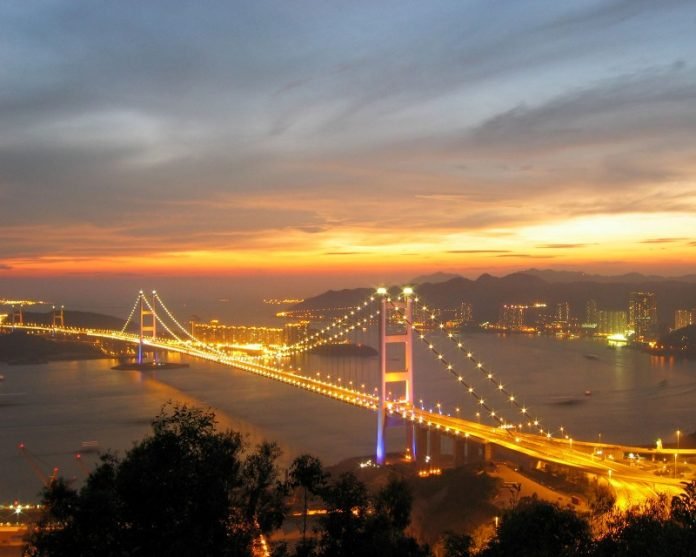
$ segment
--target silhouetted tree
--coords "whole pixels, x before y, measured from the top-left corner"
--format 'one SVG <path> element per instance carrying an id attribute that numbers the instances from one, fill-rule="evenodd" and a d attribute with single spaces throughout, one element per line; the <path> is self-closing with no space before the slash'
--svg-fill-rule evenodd
<path id="1" fill-rule="evenodd" d="M 371 511 L 365 525 L 364 545 L 361 556 L 370 557 L 418 557 L 430 555 L 429 548 L 421 547 L 414 538 L 405 534 L 404 530 L 409 526 L 413 496 L 407 482 L 392 476 L 386 485 L 371 498 Z"/>
<path id="2" fill-rule="evenodd" d="M 696 540 L 691 532 L 671 516 L 666 497 L 659 497 L 641 506 L 622 511 L 615 511 L 607 521 L 607 532 L 596 542 L 594 555 L 598 557 L 624 557 L 640 555 L 655 557 L 684 557 L 693 555 Z"/>
<path id="3" fill-rule="evenodd" d="M 346 557 L 351 556 L 372 557 L 426 557 L 430 555 L 429 549 L 418 544 L 415 539 L 405 534 L 404 529 L 409 525 L 412 500 L 412 495 L 405 481 L 392 477 L 384 488 L 377 492 L 373 497 L 369 496 L 366 486 L 351 474 L 343 474 L 324 490 L 323 496 L 328 512 L 320 521 L 320 537 L 317 554 L 321 557 Z"/>
<path id="4" fill-rule="evenodd" d="M 317 495 L 325 488 L 328 475 L 324 471 L 320 460 L 310 455 L 305 454 L 298 457 L 293 461 L 289 470 L 290 483 L 292 487 L 301 488 L 303 493 L 303 515 L 302 538 L 301 546 L 305 548 L 308 544 L 306 536 L 308 508 L 308 494 Z M 309 554 L 309 549 L 307 548 L 300 553 Z"/>
<path id="5" fill-rule="evenodd" d="M 588 503 L 593 515 L 598 516 L 609 512 L 613 509 L 615 502 L 615 495 L 609 487 L 602 484 L 596 484 L 590 491 L 588 498 Z"/>
<path id="6" fill-rule="evenodd" d="M 480 554 L 484 557 L 572 557 L 588 554 L 591 542 L 590 528 L 587 522 L 578 516 L 571 510 L 562 509 L 556 505 L 533 498 L 522 498 L 518 505 L 504 514 L 500 522 L 496 535 Z"/>
<path id="7" fill-rule="evenodd" d="M 361 554 L 357 551 L 361 547 L 368 506 L 368 494 L 366 486 L 362 483 L 352 473 L 344 473 L 324 490 L 323 498 L 327 508 L 327 515 L 321 518 L 322 527 L 319 548 L 319 555 L 330 557 L 348 557 Z"/>
<path id="8" fill-rule="evenodd" d="M 392 476 L 385 487 L 378 492 L 374 498 L 375 515 L 382 517 L 387 521 L 389 528 L 403 532 L 410 522 L 411 509 L 413 502 L 413 496 L 408 485 L 405 481 Z"/>
<path id="9" fill-rule="evenodd" d="M 473 545 L 473 538 L 466 534 L 456 534 L 452 532 L 446 532 L 443 537 L 443 541 L 445 557 L 470 557 Z"/>
<path id="10" fill-rule="evenodd" d="M 249 556 L 254 538 L 259 531 L 269 531 L 282 522 L 284 486 L 278 481 L 275 463 L 279 453 L 276 445 L 264 443 L 246 457 L 241 436 L 237 433 L 216 431 L 214 413 L 200 409 L 169 404 L 153 422 L 153 433 L 131 449 L 122 461 L 111 455 L 106 455 L 79 492 L 58 481 L 45 490 L 43 498 L 46 510 L 35 531 L 29 536 L 26 554 L 32 556 L 172 556 Z"/>
<path id="11" fill-rule="evenodd" d="M 686 485 L 683 493 L 678 496 L 673 498 L 671 502 L 671 516 L 678 524 L 687 529 L 691 530 L 692 534 L 696 534 L 696 481 L 692 481 Z"/>

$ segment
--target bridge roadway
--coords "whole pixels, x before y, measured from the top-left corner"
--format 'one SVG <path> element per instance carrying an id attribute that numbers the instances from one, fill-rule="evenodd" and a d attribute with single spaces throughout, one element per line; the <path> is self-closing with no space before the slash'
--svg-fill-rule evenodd
<path id="1" fill-rule="evenodd" d="M 394 402 L 388 407 L 391 413 L 411 422 L 433 429 L 447 435 L 500 446 L 532 458 L 578 469 L 605 479 L 615 490 L 624 506 L 644 500 L 659 493 L 674 495 L 683 490 L 682 480 L 663 475 L 659 476 L 634 463 L 596 455 L 599 448 L 605 454 L 616 453 L 668 457 L 670 462 L 677 455 L 683 458 L 696 457 L 696 449 L 654 449 L 638 446 L 590 442 L 550 437 L 487 425 L 436 412 L 430 412 L 408 404 Z M 203 343 L 156 338 L 144 338 L 143 344 L 152 348 L 175 352 L 233 367 L 288 384 L 345 403 L 376 411 L 378 403 L 377 397 L 366 392 L 277 368 L 256 357 L 230 355 Z M 139 335 L 108 330 L 32 325 L 14 325 L 18 329 L 123 341 L 138 345 L 141 341 Z M 1 324 L 1 328 L 13 328 L 11 324 Z"/>

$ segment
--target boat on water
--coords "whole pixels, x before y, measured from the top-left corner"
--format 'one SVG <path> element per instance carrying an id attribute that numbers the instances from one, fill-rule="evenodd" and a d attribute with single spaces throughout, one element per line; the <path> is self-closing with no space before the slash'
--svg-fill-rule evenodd
<path id="1" fill-rule="evenodd" d="M 99 441 L 93 441 L 83 441 L 80 444 L 80 449 L 78 454 L 93 453 L 99 453 Z"/>
<path id="2" fill-rule="evenodd" d="M 80 448 L 80 453 L 98 452 L 100 447 L 98 441 L 94 440 L 87 441 L 82 441 Z"/>

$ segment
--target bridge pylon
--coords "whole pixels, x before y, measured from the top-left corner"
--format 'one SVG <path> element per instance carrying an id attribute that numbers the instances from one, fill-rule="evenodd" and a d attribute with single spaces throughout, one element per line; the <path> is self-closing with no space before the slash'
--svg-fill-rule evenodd
<path id="1" fill-rule="evenodd" d="M 381 465 L 386 461 L 385 434 L 386 428 L 390 426 L 390 408 L 397 402 L 403 410 L 414 403 L 413 359 L 413 335 L 412 328 L 407 325 L 412 322 L 412 297 L 413 292 L 411 288 L 404 288 L 402 298 L 398 300 L 391 300 L 385 288 L 379 288 L 378 293 L 381 297 L 381 307 L 379 323 L 380 353 L 380 382 L 378 408 L 377 441 L 376 448 L 376 462 Z M 387 352 L 390 345 L 403 346 L 403 369 L 395 370 L 389 370 L 388 363 L 390 359 Z M 416 459 L 416 446 L 415 425 L 405 421 L 407 445 L 412 460 Z M 402 314 L 405 325 L 403 332 L 391 333 L 389 327 L 393 308 Z M 396 390 L 397 384 L 403 384 L 403 394 L 399 396 Z M 390 402 L 387 396 L 390 391 L 394 395 Z M 390 387 L 394 383 L 394 388 Z"/>
<path id="2" fill-rule="evenodd" d="M 59 327 L 64 328 L 65 327 L 64 314 L 64 306 L 59 306 L 61 307 L 57 309 L 55 305 L 52 308 L 52 327 L 55 328 Z"/>
<path id="3" fill-rule="evenodd" d="M 144 350 L 144 339 L 148 337 L 154 340 L 156 337 L 157 324 L 156 305 L 156 290 L 152 294 L 152 301 L 150 304 L 142 290 L 139 292 L 139 304 L 140 314 L 139 335 L 140 341 L 138 347 L 138 356 L 137 360 L 139 364 L 143 364 Z"/>
<path id="4" fill-rule="evenodd" d="M 24 323 L 23 305 L 21 303 L 18 307 L 12 306 L 11 316 L 13 325 L 23 325 Z"/>

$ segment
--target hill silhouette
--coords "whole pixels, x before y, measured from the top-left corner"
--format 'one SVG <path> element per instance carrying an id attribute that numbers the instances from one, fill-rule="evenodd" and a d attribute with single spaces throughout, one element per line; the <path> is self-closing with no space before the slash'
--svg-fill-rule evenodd
<path id="1" fill-rule="evenodd" d="M 656 277 L 647 277 L 643 280 L 638 280 L 642 275 L 630 274 L 631 280 L 621 281 L 610 281 L 584 280 L 552 282 L 534 274 L 523 272 L 500 277 L 484 274 L 473 280 L 462 277 L 456 277 L 444 282 L 426 282 L 417 287 L 418 296 L 428 305 L 444 309 L 456 309 L 463 301 L 472 304 L 474 320 L 478 322 L 494 321 L 498 319 L 500 308 L 502 304 L 526 304 L 545 301 L 550 307 L 558 303 L 569 302 L 572 316 L 584 320 L 586 303 L 592 298 L 600 309 L 612 309 L 627 310 L 629 294 L 634 291 L 654 292 L 656 296 L 658 316 L 659 321 L 666 325 L 672 325 L 675 309 L 696 307 L 696 282 Z M 296 305 L 291 309 L 307 309 L 345 307 L 359 304 L 375 291 L 369 287 L 343 290 L 330 290 Z"/>

